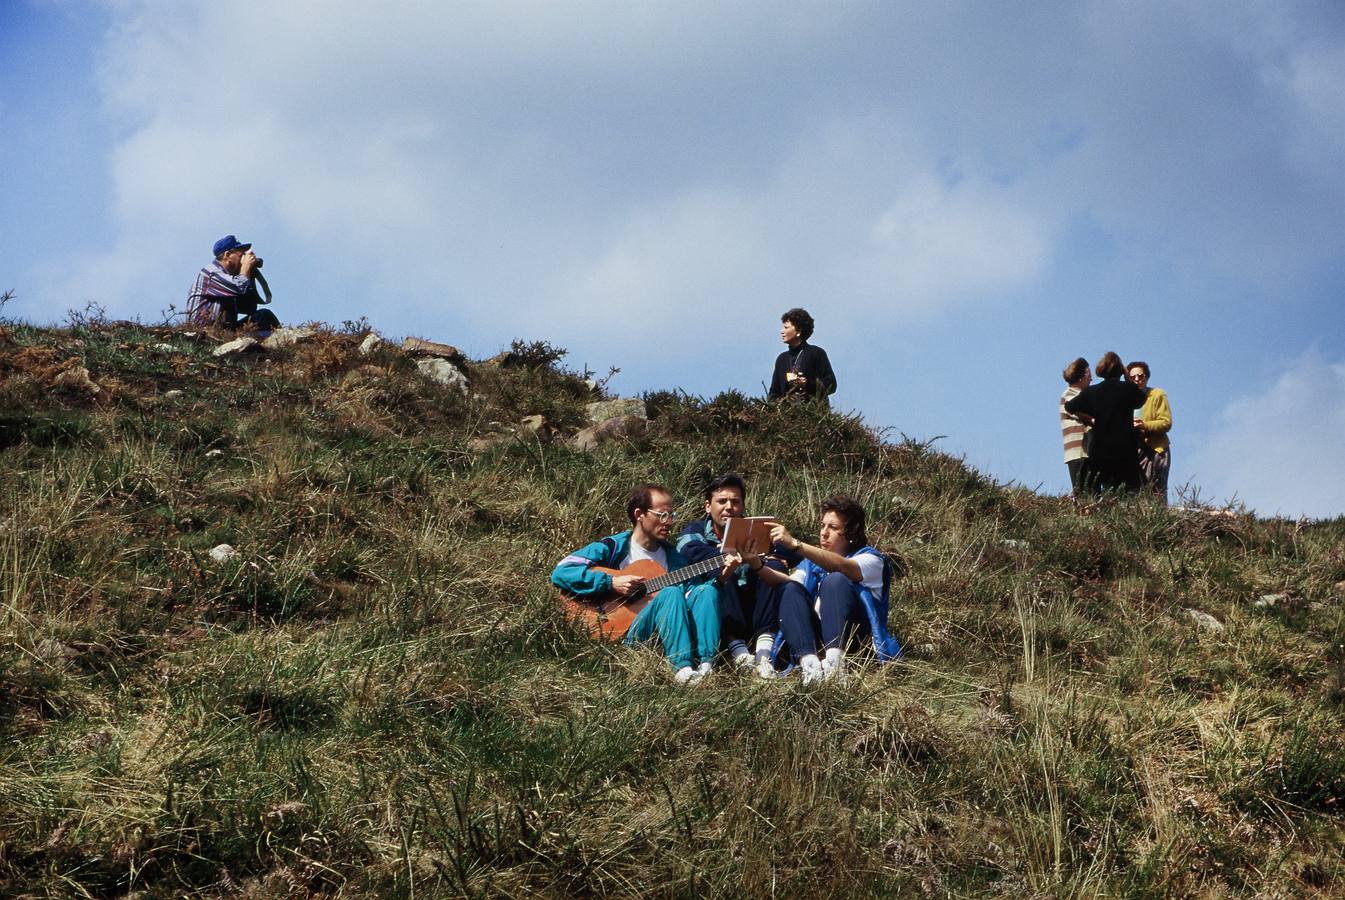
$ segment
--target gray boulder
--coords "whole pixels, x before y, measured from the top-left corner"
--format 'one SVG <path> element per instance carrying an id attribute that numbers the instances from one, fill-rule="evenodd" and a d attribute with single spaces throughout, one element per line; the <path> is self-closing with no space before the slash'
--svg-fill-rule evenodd
<path id="1" fill-rule="evenodd" d="M 638 398 L 619 398 L 610 400 L 599 401 L 587 404 L 586 409 L 589 420 L 594 423 L 603 423 L 613 418 L 620 417 L 637 417 L 643 419 L 648 418 L 645 404 L 643 400 Z"/>
<path id="2" fill-rule="evenodd" d="M 466 395 L 468 391 L 468 380 L 463 372 L 446 359 L 433 357 L 417 361 L 417 368 L 421 373 L 434 380 L 447 386 L 456 388 Z"/>
<path id="3" fill-rule="evenodd" d="M 316 329 L 304 328 L 280 328 L 271 332 L 262 342 L 265 348 L 272 350 L 288 347 L 311 340 L 317 333 Z"/>
<path id="4" fill-rule="evenodd" d="M 572 440 L 572 446 L 579 450 L 587 452 L 595 450 L 601 445 L 615 441 L 643 436 L 648 430 L 649 422 L 645 417 L 631 415 L 631 416 L 616 416 L 582 430 Z"/>
<path id="5" fill-rule="evenodd" d="M 434 357 L 459 361 L 463 358 L 460 351 L 454 346 L 438 342 L 431 341 L 415 337 L 408 337 L 403 340 L 402 351 L 422 356 Z"/>

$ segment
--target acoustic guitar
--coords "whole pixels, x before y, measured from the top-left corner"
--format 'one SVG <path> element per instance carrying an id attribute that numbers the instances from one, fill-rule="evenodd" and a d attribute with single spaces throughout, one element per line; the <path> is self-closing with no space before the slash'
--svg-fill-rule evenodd
<path id="1" fill-rule="evenodd" d="M 591 569 L 613 576 L 637 576 L 645 578 L 629 595 L 620 598 L 611 592 L 591 598 L 580 599 L 570 594 L 562 594 L 562 611 L 568 619 L 584 628 L 593 638 L 617 641 L 624 637 L 640 612 L 661 589 L 684 582 L 708 572 L 719 570 L 724 564 L 727 555 L 721 554 L 669 572 L 651 559 L 638 560 L 619 570 L 596 566 Z"/>

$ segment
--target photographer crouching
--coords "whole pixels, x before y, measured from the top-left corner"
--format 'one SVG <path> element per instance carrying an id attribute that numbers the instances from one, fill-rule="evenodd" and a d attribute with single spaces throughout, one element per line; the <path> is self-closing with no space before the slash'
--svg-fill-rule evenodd
<path id="1" fill-rule="evenodd" d="M 263 331 L 269 331 L 280 326 L 278 318 L 270 310 L 257 308 L 270 303 L 272 296 L 269 286 L 260 271 L 263 261 L 252 252 L 250 243 L 239 242 L 231 233 L 215 242 L 213 249 L 214 260 L 200 270 L 189 294 L 185 316 L 188 324 L 199 327 L 221 326 L 232 329 L 251 325 Z M 258 290 L 258 285 L 265 294 L 264 300 Z"/>

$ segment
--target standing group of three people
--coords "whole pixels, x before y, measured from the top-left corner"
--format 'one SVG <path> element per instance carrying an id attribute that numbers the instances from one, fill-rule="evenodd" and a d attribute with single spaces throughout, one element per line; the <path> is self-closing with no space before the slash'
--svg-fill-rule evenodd
<path id="1" fill-rule="evenodd" d="M 1116 352 L 1108 351 L 1096 363 L 1097 384 L 1092 382 L 1093 374 L 1084 358 L 1073 360 L 1062 373 L 1067 386 L 1059 401 L 1065 459 L 1075 496 L 1099 495 L 1108 490 L 1134 493 L 1147 488 L 1166 505 L 1172 448 L 1168 434 L 1172 426 L 1172 415 L 1166 392 L 1149 384 L 1151 373 L 1148 363 L 1139 360 L 1124 366 Z"/>
<path id="2" fill-rule="evenodd" d="M 644 578 L 620 572 L 638 560 L 651 559 L 671 574 L 699 562 L 714 560 L 719 567 L 684 584 L 671 584 L 647 599 L 624 637 L 629 645 L 658 640 L 678 682 L 694 683 L 712 671 L 714 658 L 723 652 L 737 668 L 772 679 L 788 661 L 800 668 L 803 684 L 845 678 L 846 654 L 869 640 L 879 659 L 893 659 L 901 649 L 886 627 L 892 564 L 868 543 L 864 508 L 852 498 L 836 496 L 822 502 L 818 542 L 798 540 L 782 523 L 772 525 L 768 552 L 722 552 L 728 520 L 744 515 L 748 487 L 741 475 L 727 474 L 711 481 L 704 493 L 705 517 L 687 525 L 675 543 L 669 539 L 675 515 L 671 494 L 661 486 L 646 483 L 633 489 L 626 508 L 632 528 L 594 542 L 564 557 L 552 572 L 552 582 L 576 600 L 599 607 L 630 602 L 641 595 Z"/>

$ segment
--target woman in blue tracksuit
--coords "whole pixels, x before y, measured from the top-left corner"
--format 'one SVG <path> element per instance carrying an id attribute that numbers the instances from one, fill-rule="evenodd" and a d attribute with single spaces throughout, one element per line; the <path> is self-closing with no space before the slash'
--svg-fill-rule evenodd
<path id="1" fill-rule="evenodd" d="M 866 636 L 871 637 L 878 660 L 887 661 L 900 655 L 899 643 L 886 630 L 891 567 L 881 553 L 867 544 L 864 507 L 849 497 L 835 496 L 823 501 L 818 543 L 814 545 L 795 538 L 782 524 L 772 530 L 772 541 L 799 554 L 804 561 L 787 576 L 764 567 L 757 573 L 765 582 L 784 584 L 780 602 L 780 630 L 794 662 L 801 668 L 803 683 L 845 678 L 845 652 Z M 748 562 L 756 570 L 759 560 L 753 559 Z"/>

